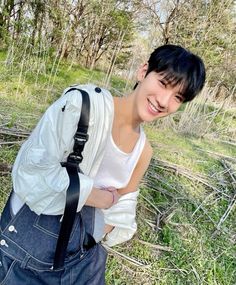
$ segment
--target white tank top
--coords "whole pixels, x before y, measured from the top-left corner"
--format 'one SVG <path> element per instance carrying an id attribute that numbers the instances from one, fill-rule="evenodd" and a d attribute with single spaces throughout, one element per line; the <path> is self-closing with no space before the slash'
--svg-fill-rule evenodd
<path id="1" fill-rule="evenodd" d="M 96 188 L 100 188 L 112 186 L 118 189 L 127 186 L 131 177 L 135 167 L 139 159 L 145 144 L 146 138 L 145 134 L 142 128 L 140 126 L 140 134 L 139 138 L 134 147 L 131 153 L 126 153 L 119 149 L 116 145 L 113 140 L 112 135 L 109 136 L 106 147 L 104 156 L 100 166 L 94 180 L 94 185 Z"/>
<path id="2" fill-rule="evenodd" d="M 117 188 L 117 189 L 121 188 L 126 187 L 129 182 L 135 167 L 136 166 L 142 152 L 145 144 L 146 138 L 145 134 L 142 128 L 140 126 L 140 135 L 138 140 L 136 144 L 131 153 L 126 153 L 119 149 L 116 145 L 113 140 L 112 135 L 109 136 L 106 147 L 105 153 L 98 171 L 96 176 L 94 180 L 94 186 L 97 188 L 102 188 L 111 186 Z M 103 213 L 101 209 L 95 208 L 95 214 L 94 231 L 93 235 L 94 239 L 98 242 L 103 238 L 104 234 L 104 230 L 105 224 L 104 217 Z"/>

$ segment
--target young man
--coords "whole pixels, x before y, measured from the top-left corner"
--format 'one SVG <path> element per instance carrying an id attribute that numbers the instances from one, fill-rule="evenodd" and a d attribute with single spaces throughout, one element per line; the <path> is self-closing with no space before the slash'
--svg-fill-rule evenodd
<path id="1" fill-rule="evenodd" d="M 0 284 L 16 285 L 27 284 L 78 284 L 103 285 L 104 281 L 106 254 L 100 243 L 106 233 L 104 242 L 110 246 L 129 240 L 136 231 L 135 217 L 139 183 L 149 165 L 152 154 L 152 149 L 141 126 L 142 122 L 149 122 L 177 111 L 183 102 L 191 101 L 202 89 L 205 79 L 205 68 L 201 59 L 180 46 L 165 45 L 156 49 L 151 55 L 148 62 L 138 70 L 136 87 L 128 96 L 114 99 L 108 91 L 90 84 L 76 87 L 87 92 L 90 98 L 89 139 L 85 146 L 83 153 L 84 158 L 80 166 L 83 173 L 78 173 L 80 180 L 80 193 L 78 211 L 71 234 L 64 266 L 56 270 L 52 267 L 61 218 L 64 209 L 66 192 L 70 181 L 66 169 L 60 165 L 72 151 L 74 143 L 74 136 L 80 116 L 82 103 L 81 92 L 75 89 L 65 91 L 63 96 L 50 106 L 28 139 L 20 149 L 13 168 L 13 191 L 2 214 L 1 221 L 0 262 Z M 84 229 L 93 236 L 98 244 L 87 250 L 84 245 Z"/>

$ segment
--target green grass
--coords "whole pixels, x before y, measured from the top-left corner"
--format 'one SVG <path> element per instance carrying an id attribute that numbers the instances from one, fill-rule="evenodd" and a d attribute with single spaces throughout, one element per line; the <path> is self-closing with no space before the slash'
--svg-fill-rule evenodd
<path id="1" fill-rule="evenodd" d="M 235 220 L 235 206 L 227 219 L 222 225 L 222 231 L 215 235 L 216 226 L 229 205 L 230 199 L 226 199 L 221 195 L 214 192 L 200 183 L 194 183 L 188 179 L 165 170 L 161 170 L 156 177 L 158 183 L 158 177 L 162 177 L 158 185 L 174 196 L 170 197 L 159 192 L 152 193 L 151 186 L 155 181 L 149 183 L 151 187 L 143 189 L 144 196 L 155 202 L 156 207 L 162 211 L 167 209 L 171 209 L 170 219 L 163 223 L 161 230 L 157 231 L 158 238 L 157 243 L 169 246 L 173 249 L 173 253 L 164 253 L 156 260 L 151 261 L 154 267 L 151 275 L 156 275 L 156 284 L 232 284 L 236 284 L 236 258 L 235 233 L 236 229 Z M 221 163 L 222 158 L 200 150 L 201 149 L 212 152 L 216 152 L 229 157 L 236 158 L 236 148 L 217 141 L 207 139 L 181 135 L 170 129 L 158 129 L 153 127 L 146 130 L 155 150 L 155 156 L 159 159 L 164 160 L 188 169 L 190 173 L 197 174 L 201 174 L 208 177 L 210 184 L 215 186 L 220 190 L 229 195 L 233 196 L 235 189 L 229 176 L 223 173 L 224 169 Z M 195 213 L 195 211 L 202 202 L 203 207 Z M 141 237 L 149 240 L 150 233 Z M 140 214 L 143 217 L 145 213 Z"/>
<path id="2" fill-rule="evenodd" d="M 229 174 L 225 173 L 221 161 L 221 157 L 208 152 L 218 153 L 232 158 L 236 158 L 236 147 L 207 137 L 190 136 L 179 133 L 168 127 L 156 125 L 144 127 L 154 149 L 154 158 L 179 166 L 188 170 L 188 174 L 203 175 L 209 183 L 228 196 L 218 193 L 200 182 L 194 181 L 166 167 L 158 168 L 152 164 L 142 184 L 137 211 L 138 232 L 132 240 L 122 245 L 115 247 L 116 250 L 142 263 L 144 266 L 136 266 L 129 261 L 113 253 L 109 253 L 106 276 L 107 285 L 130 285 L 134 284 L 159 285 L 206 285 L 236 285 L 236 242 L 235 207 L 216 233 L 216 227 L 227 208 L 236 189 Z M 10 128 L 15 128 L 29 131 L 33 128 L 46 107 L 60 95 L 63 89 L 71 84 L 93 82 L 103 84 L 105 75 L 100 70 L 90 71 L 79 66 L 69 66 L 62 62 L 55 73 L 51 63 L 39 73 L 36 67 L 22 72 L 19 66 L 9 66 L 0 65 L 0 125 Z M 0 163 L 13 164 L 19 145 L 1 145 L 0 152 Z M 2 208 L 11 187 L 11 180 L 9 174 L 0 177 L 0 192 L 1 196 L 0 207 Z M 125 81 L 117 77 L 112 77 L 111 86 L 121 92 L 125 86 Z M 15 140 L 12 136 L 4 137 L 0 134 L 0 141 Z M 152 245 L 168 247 L 171 251 L 161 250 Z M 6 54 L 0 51 L 0 62 L 5 59 Z M 158 214 L 161 220 L 157 229 L 156 226 Z M 222 121 L 221 117 L 214 120 L 217 125 Z M 232 117 L 229 113 L 227 120 Z M 231 162 L 233 168 L 236 163 Z M 142 240 L 148 243 L 143 245 Z M 36 59 L 31 60 L 36 63 Z"/>

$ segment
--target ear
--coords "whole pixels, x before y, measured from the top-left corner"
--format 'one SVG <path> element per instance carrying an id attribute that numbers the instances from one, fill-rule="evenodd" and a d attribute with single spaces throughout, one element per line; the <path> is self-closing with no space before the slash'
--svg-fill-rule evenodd
<path id="1" fill-rule="evenodd" d="M 142 65 L 138 70 L 138 72 L 137 77 L 138 81 L 142 81 L 144 79 L 148 69 L 148 63 L 146 63 Z"/>

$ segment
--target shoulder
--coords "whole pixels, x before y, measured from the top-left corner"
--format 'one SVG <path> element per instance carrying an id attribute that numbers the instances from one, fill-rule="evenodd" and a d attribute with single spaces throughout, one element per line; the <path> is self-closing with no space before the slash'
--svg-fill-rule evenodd
<path id="1" fill-rule="evenodd" d="M 151 159 L 153 155 L 153 149 L 150 143 L 147 138 L 146 138 L 144 147 L 139 160 L 139 163 L 149 164 Z"/>
<path id="2" fill-rule="evenodd" d="M 150 163 L 153 153 L 153 149 L 150 143 L 146 137 L 144 148 L 143 146 L 143 149 L 137 164 L 136 167 L 140 172 L 144 173 L 147 169 Z"/>
<path id="3" fill-rule="evenodd" d="M 146 137 L 145 146 L 144 144 L 143 154 L 144 152 L 146 156 L 147 155 L 150 159 L 152 157 L 153 153 L 153 149 L 148 139 Z"/>
<path id="4" fill-rule="evenodd" d="M 82 101 L 81 90 L 85 91 L 89 96 L 91 104 L 94 108 L 96 110 L 100 110 L 105 108 L 112 111 L 113 109 L 113 98 L 110 92 L 106 89 L 93 84 L 86 84 L 82 85 L 74 84 L 76 85 L 72 85 L 65 89 L 61 97 L 63 97 L 68 101 L 75 105 L 79 105 L 80 106 Z"/>
<path id="5" fill-rule="evenodd" d="M 82 90 L 88 93 L 91 98 L 95 97 L 99 97 L 103 96 L 111 98 L 112 96 L 110 92 L 106 89 L 96 85 L 92 84 L 84 84 L 82 85 L 76 84 L 70 86 L 64 90 L 63 95 L 68 94 L 68 93 L 73 94 L 73 91 L 78 92 L 81 90 Z"/>

